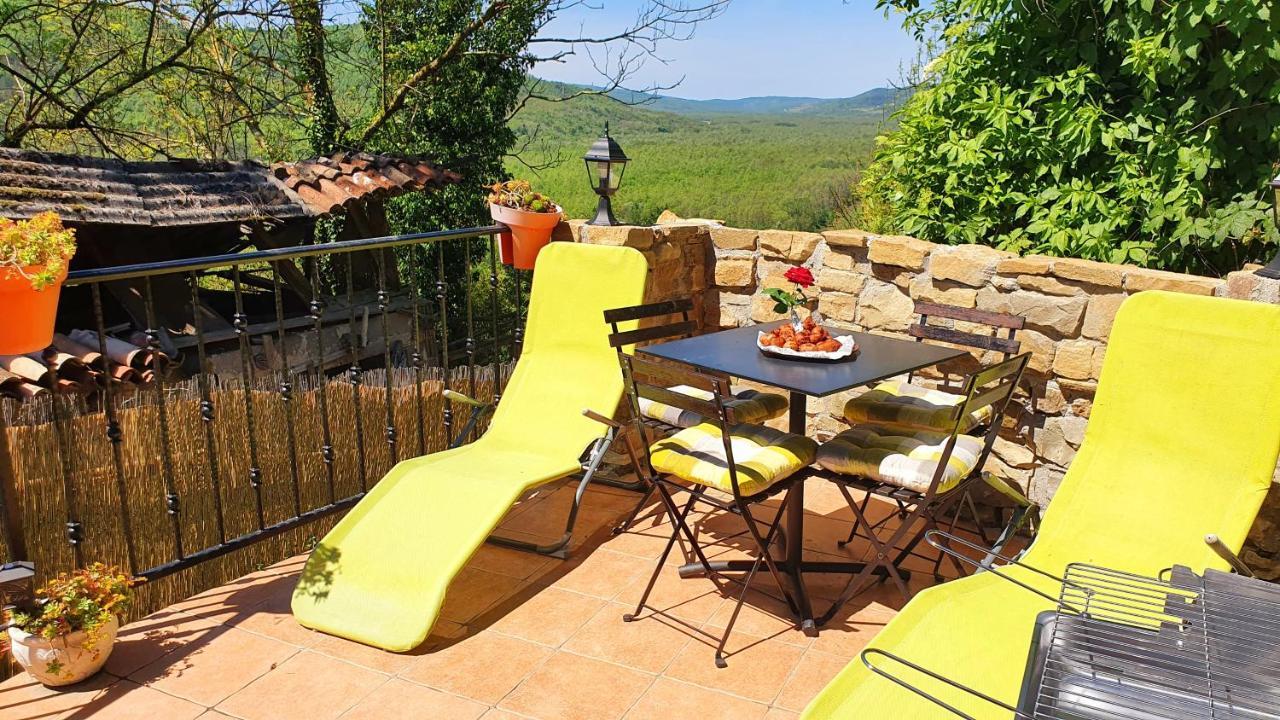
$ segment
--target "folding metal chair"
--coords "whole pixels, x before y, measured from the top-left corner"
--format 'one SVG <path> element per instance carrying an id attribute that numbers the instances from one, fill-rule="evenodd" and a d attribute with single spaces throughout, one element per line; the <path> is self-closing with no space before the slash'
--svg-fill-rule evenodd
<path id="1" fill-rule="evenodd" d="M 938 387 L 931 387 L 915 382 L 915 374 L 909 374 L 904 382 L 887 382 L 849 401 L 844 408 L 844 419 L 851 424 L 862 423 L 946 432 L 951 429 L 950 409 L 963 401 L 963 383 L 967 376 L 944 372 Z M 1008 360 L 1021 349 L 1017 334 L 1025 325 L 1025 317 L 920 301 L 916 301 L 913 309 L 920 319 L 907 330 L 919 342 L 927 340 L 999 354 L 1002 360 Z M 967 511 L 973 528 L 985 544 L 999 551 L 1027 520 L 1035 507 L 1019 488 L 1000 478 L 989 475 L 984 478 L 990 488 L 1010 502 L 1013 508 L 1008 521 L 1004 520 L 1002 511 L 998 520 L 1002 529 L 995 540 L 988 535 L 986 526 L 969 489 L 953 505 L 951 530 L 961 521 L 961 513 Z M 988 409 L 963 420 L 962 432 L 983 433 L 994 418 Z M 899 502 L 896 515 L 900 520 L 905 516 L 906 508 Z M 857 529 L 856 525 L 844 542 L 838 543 L 842 547 L 852 541 Z M 938 573 L 942 559 L 940 555 L 935 560 L 934 573 Z M 942 325 L 929 322 L 941 319 Z"/>
<path id="2" fill-rule="evenodd" d="M 781 594 L 778 598 L 795 610 L 791 590 L 769 552 L 777 541 L 789 496 L 785 496 L 767 522 L 757 518 L 753 510 L 763 501 L 786 490 L 813 461 L 817 443 L 807 438 L 752 424 L 735 424 L 727 380 L 697 371 L 655 363 L 620 352 L 621 365 L 627 383 L 633 418 L 639 432 L 644 433 L 638 401 L 648 399 L 700 414 L 706 421 L 645 447 L 644 471 L 672 522 L 672 534 L 634 611 L 622 617 L 626 622 L 637 620 L 671 551 L 682 535 L 708 577 L 741 584 L 735 607 L 714 654 L 717 667 L 727 667 L 723 652 L 751 583 L 761 566 L 765 567 Z M 697 536 L 686 520 L 698 503 L 741 516 L 757 555 L 744 579 L 732 578 L 712 569 Z M 673 386 L 687 386 L 709 393 L 710 400 L 670 390 Z M 688 491 L 688 500 L 678 506 L 674 494 Z M 626 345 L 626 333 L 614 337 L 615 345 Z"/>
<path id="3" fill-rule="evenodd" d="M 817 463 L 826 470 L 825 477 L 835 483 L 855 514 L 855 528 L 871 543 L 870 561 L 847 585 L 825 620 L 866 586 L 875 573 L 892 579 L 905 598 L 911 595 L 899 564 L 911 555 L 926 532 L 938 528 L 938 518 L 944 517 L 975 483 L 982 481 L 983 467 L 1000 428 L 1000 420 L 1030 358 L 1024 353 L 969 375 L 963 389 L 962 402 L 949 408 L 950 428 L 946 433 L 882 425 L 859 425 L 832 438 L 818 450 Z M 873 524 L 868 517 L 868 505 L 872 496 L 887 498 L 897 504 L 899 523 L 889 534 L 887 519 Z M 991 419 L 982 435 L 967 435 L 963 431 L 975 413 L 991 412 Z M 851 487 L 866 493 L 862 503 L 856 502 L 849 491 Z M 952 557 L 957 572 L 964 574 L 964 568 Z"/>
<path id="4" fill-rule="evenodd" d="M 621 358 L 634 344 L 667 341 L 687 337 L 697 332 L 699 324 L 690 318 L 694 303 L 690 298 L 679 299 L 608 310 L 604 313 L 604 321 L 610 325 L 612 333 L 610 340 Z M 638 406 L 639 442 L 647 445 L 657 439 L 700 424 L 706 419 L 698 413 L 647 398 L 640 398 Z M 733 393 L 726 405 L 735 411 L 740 422 L 760 423 L 784 414 L 788 405 L 787 398 L 780 394 L 747 390 Z M 643 496 L 628 517 L 614 529 L 615 535 L 628 530 L 651 499 L 655 490 L 652 485 L 646 484 Z M 666 389 L 710 401 L 709 394 L 689 386 L 673 385 Z M 621 324 L 638 321 L 640 328 L 624 332 L 620 330 Z"/>

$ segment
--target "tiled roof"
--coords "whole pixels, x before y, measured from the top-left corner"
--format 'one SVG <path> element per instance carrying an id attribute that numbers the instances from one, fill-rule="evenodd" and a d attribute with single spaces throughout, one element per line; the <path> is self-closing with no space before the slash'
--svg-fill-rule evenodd
<path id="1" fill-rule="evenodd" d="M 327 214 L 368 197 L 383 198 L 458 181 L 458 176 L 424 159 L 348 153 L 267 167 L 254 161 L 181 160 L 141 162 L 0 148 L 0 217 L 24 218 L 49 209 L 58 212 L 64 220 L 82 224 L 109 224 L 164 227 L 265 220 L 284 220 Z"/>
<path id="2" fill-rule="evenodd" d="M 338 152 L 328 157 L 323 156 L 293 163 L 277 163 L 270 168 L 274 177 L 295 193 L 317 214 L 327 214 L 370 197 L 377 199 L 413 191 L 436 188 L 461 180 L 460 176 L 436 165 L 428 159 L 419 157 L 399 157 L 351 152 Z"/>

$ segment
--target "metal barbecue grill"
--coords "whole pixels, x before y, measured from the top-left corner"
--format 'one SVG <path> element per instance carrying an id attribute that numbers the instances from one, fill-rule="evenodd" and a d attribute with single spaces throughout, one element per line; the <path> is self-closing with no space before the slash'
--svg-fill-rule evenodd
<path id="1" fill-rule="evenodd" d="M 872 662 L 879 655 L 1002 708 L 1023 720 L 1280 720 L 1280 586 L 1240 575 L 1211 570 L 1201 576 L 1179 565 L 1157 579 L 1089 565 L 1070 565 L 1062 581 L 1056 609 L 1039 614 L 1017 708 L 956 683 L 940 674 L 878 649 L 865 651 L 862 659 L 872 671 L 964 718 L 969 716 Z"/>

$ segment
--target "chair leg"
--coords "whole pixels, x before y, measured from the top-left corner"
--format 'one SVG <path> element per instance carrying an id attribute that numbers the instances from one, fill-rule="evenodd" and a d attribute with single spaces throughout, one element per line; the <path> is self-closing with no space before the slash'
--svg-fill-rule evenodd
<path id="1" fill-rule="evenodd" d="M 754 529 L 750 532 L 757 542 L 760 553 L 753 563 L 744 580 L 725 630 L 718 644 L 715 655 L 715 665 L 722 669 L 727 667 L 724 650 L 752 582 L 762 563 L 768 567 L 784 597 L 793 612 L 797 610 L 791 594 L 783 584 L 770 554 L 771 547 L 781 526 L 781 519 L 788 501 L 784 498 L 769 530 L 762 539 Z M 742 507 L 742 513 L 750 528 L 754 528 L 754 521 L 748 508 Z"/>
<path id="2" fill-rule="evenodd" d="M 700 493 L 691 492 L 690 497 L 682 509 L 677 509 L 674 499 L 668 491 L 656 481 L 652 481 L 651 486 L 657 489 L 660 499 L 667 514 L 671 517 L 673 526 L 671 535 L 638 602 L 634 613 L 623 614 L 623 620 L 628 623 L 638 618 L 652 591 L 669 555 L 681 533 L 687 534 L 688 530 L 685 519 L 693 507 Z M 697 553 L 709 571 L 709 564 L 698 548 Z"/>
<path id="3" fill-rule="evenodd" d="M 630 512 L 627 518 L 612 529 L 612 534 L 617 535 L 621 534 L 630 530 L 639 517 L 640 513 L 650 501 L 654 493 L 654 488 L 651 483 L 645 489 L 641 498 Z"/>
<path id="4" fill-rule="evenodd" d="M 852 526 L 850 533 L 846 539 L 842 542 L 838 541 L 837 546 L 842 548 L 852 542 L 856 536 L 859 525 L 856 521 Z M 846 487 L 842 484 L 836 483 L 838 488 L 852 509 L 856 502 L 849 493 Z M 869 502 L 871 498 L 871 493 L 867 492 L 864 496 L 859 512 L 857 512 L 857 516 L 864 516 Z"/>

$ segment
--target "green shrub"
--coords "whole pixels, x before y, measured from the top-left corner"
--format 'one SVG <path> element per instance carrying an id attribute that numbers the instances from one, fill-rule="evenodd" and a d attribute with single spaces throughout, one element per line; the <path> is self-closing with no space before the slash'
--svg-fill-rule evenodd
<path id="1" fill-rule="evenodd" d="M 937 54 L 922 70 L 923 85 L 898 114 L 899 128 L 881 137 L 876 157 L 856 189 L 862 209 L 884 230 L 908 233 L 938 242 L 991 244 L 1008 250 L 1071 256 L 1217 274 L 1272 255 L 1278 235 L 1271 222 L 1267 184 L 1280 143 L 1280 36 L 1269 0 L 1054 0 L 1032 3 L 1003 0 L 937 0 L 924 7 L 916 0 L 879 0 L 906 13 L 905 24 Z"/>

